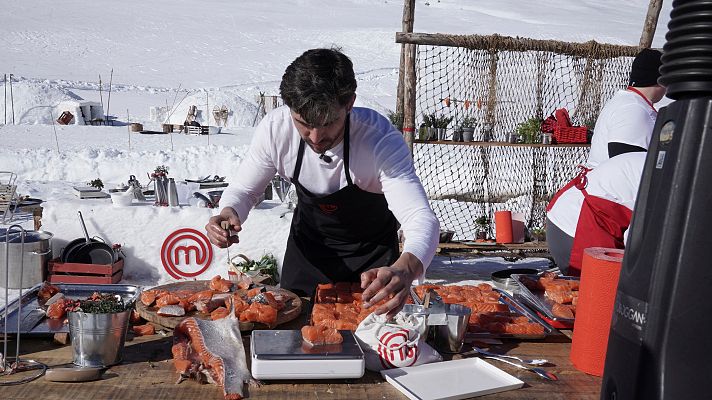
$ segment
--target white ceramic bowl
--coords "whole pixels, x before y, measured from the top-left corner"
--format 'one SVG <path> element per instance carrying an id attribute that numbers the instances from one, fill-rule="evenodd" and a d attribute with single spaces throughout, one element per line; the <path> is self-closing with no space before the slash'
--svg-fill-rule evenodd
<path id="1" fill-rule="evenodd" d="M 131 205 L 134 198 L 133 194 L 131 194 L 124 192 L 117 192 L 115 193 L 111 193 L 112 202 L 114 206 L 121 207 L 125 207 Z"/>

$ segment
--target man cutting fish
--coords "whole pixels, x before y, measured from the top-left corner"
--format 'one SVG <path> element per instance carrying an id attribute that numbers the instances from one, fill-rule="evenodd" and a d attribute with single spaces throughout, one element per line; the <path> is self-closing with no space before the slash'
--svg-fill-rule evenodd
<path id="1" fill-rule="evenodd" d="M 298 195 L 280 278 L 280 286 L 302 295 L 311 295 L 318 283 L 362 282 L 364 307 L 385 301 L 375 312 L 394 315 L 406 301 L 413 280 L 421 281 L 437 247 L 440 225 L 430 206 L 407 147 L 401 135 L 386 118 L 371 109 L 354 107 L 357 85 L 351 60 L 336 49 L 313 49 L 305 52 L 288 66 L 281 81 L 280 93 L 285 105 L 268 113 L 257 127 L 249 150 L 236 175 L 220 200 L 221 213 L 209 219 L 206 229 L 211 242 L 222 248 L 238 242 L 238 237 L 229 235 L 220 222 L 228 221 L 232 230 L 238 232 L 270 180 L 277 174 L 293 183 Z M 403 253 L 399 252 L 398 225 L 404 232 Z"/>

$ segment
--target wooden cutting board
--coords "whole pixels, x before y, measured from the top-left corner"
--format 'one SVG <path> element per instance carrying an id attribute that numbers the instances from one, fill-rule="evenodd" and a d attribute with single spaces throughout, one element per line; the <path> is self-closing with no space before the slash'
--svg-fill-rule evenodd
<path id="1" fill-rule="evenodd" d="M 145 306 L 140 300 L 136 302 L 136 309 L 140 316 L 150 322 L 158 324 L 164 327 L 173 329 L 182 320 L 187 317 L 192 317 L 209 320 L 211 315 L 201 313 L 197 311 L 191 311 L 184 316 L 176 317 L 162 316 L 157 314 L 158 307 L 152 306 Z M 290 291 L 273 286 L 264 285 L 266 290 L 282 295 L 285 300 L 285 307 L 278 312 L 276 326 L 286 323 L 298 317 L 302 308 L 302 301 L 297 295 Z M 197 292 L 209 289 L 210 280 L 202 281 L 188 281 L 172 283 L 151 288 L 151 290 L 165 290 L 171 292 L 182 290 Z M 240 321 L 240 330 L 244 332 L 255 329 L 269 329 L 269 326 L 256 322 L 246 322 Z M 243 289 L 237 289 L 232 292 L 247 292 Z"/>

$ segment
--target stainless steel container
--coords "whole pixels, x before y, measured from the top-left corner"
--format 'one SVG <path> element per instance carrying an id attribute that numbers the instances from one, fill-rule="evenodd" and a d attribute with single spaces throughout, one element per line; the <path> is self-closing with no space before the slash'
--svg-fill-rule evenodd
<path id="1" fill-rule="evenodd" d="M 73 350 L 73 364 L 84 367 L 107 367 L 121 362 L 131 309 L 120 313 L 95 314 L 80 312 L 68 312 L 71 342 Z"/>
<path id="2" fill-rule="evenodd" d="M 472 309 L 461 305 L 455 304 L 446 305 L 446 316 L 447 320 L 444 325 L 433 325 L 433 338 L 436 349 L 443 353 L 459 353 L 464 343 L 464 339 Z"/>
<path id="3" fill-rule="evenodd" d="M 12 289 L 29 288 L 45 280 L 47 273 L 47 263 L 52 257 L 51 240 L 54 234 L 44 231 L 26 231 L 25 241 L 23 249 L 20 231 L 12 231 L 7 235 L 9 243 L 5 243 L 6 239 L 6 229 L 0 227 L 0 287 L 6 287 Z M 6 281 L 6 253 L 9 249 L 9 257 L 8 261 L 9 267 L 8 276 Z M 20 275 L 21 269 L 22 262 L 22 278 Z"/>
<path id="4" fill-rule="evenodd" d="M 169 178 L 167 186 L 167 193 L 168 205 L 172 207 L 178 206 L 179 202 L 176 184 L 174 178 Z"/>

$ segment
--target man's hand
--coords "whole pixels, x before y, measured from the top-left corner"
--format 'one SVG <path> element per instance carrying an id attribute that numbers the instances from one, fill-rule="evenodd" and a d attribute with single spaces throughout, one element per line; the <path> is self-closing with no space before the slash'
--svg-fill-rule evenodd
<path id="1" fill-rule="evenodd" d="M 234 243 L 238 243 L 239 239 L 237 235 L 231 235 L 222 225 L 223 221 L 229 222 L 230 230 L 235 233 L 241 231 L 241 222 L 239 217 L 234 209 L 230 207 L 224 207 L 219 214 L 210 218 L 208 223 L 205 227 L 209 240 L 215 245 L 221 248 L 225 248 Z"/>
<path id="2" fill-rule="evenodd" d="M 384 299 L 389 299 L 386 303 L 382 305 L 375 310 L 376 314 L 380 314 L 387 313 L 387 318 L 391 318 L 401 310 L 409 295 L 410 287 L 414 279 L 421 275 L 423 271 L 423 266 L 419 259 L 413 255 L 407 252 L 402 254 L 396 262 L 391 266 L 372 269 L 361 274 L 361 286 L 364 290 L 362 297 L 364 303 L 362 307 L 367 308 L 375 304 Z"/>

